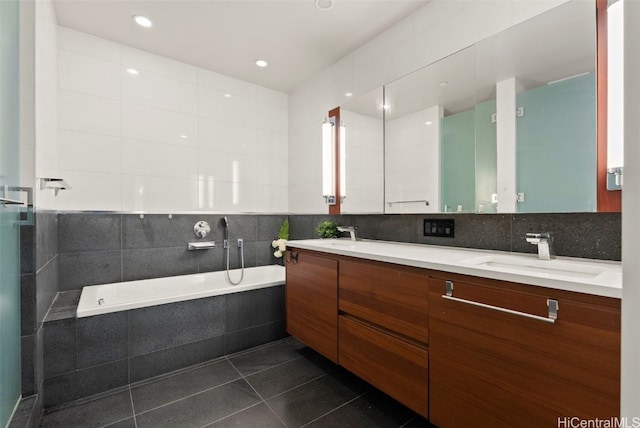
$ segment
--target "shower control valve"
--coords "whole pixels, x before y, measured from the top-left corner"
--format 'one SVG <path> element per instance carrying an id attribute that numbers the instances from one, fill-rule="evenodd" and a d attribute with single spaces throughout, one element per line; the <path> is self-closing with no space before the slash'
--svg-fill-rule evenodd
<path id="1" fill-rule="evenodd" d="M 198 221 L 194 226 L 193 231 L 195 236 L 199 238 L 205 238 L 210 232 L 211 231 L 210 226 L 206 221 Z"/>

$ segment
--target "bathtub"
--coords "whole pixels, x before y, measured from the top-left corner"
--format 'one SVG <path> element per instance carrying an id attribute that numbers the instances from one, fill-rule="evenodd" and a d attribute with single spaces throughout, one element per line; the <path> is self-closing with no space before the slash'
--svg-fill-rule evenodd
<path id="1" fill-rule="evenodd" d="M 83 287 L 77 311 L 78 318 L 158 305 L 246 291 L 281 285 L 285 284 L 285 267 L 277 265 L 269 265 L 257 267 L 245 268 L 243 281 L 238 285 L 231 285 L 227 280 L 225 271 L 167 277 L 144 280 L 139 280 Z M 235 283 L 240 277 L 240 269 L 230 271 L 231 278 Z"/>

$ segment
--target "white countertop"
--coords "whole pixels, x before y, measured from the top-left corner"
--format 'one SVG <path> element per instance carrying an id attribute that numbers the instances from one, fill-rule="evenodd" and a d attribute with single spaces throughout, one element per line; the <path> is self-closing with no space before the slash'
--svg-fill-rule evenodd
<path id="1" fill-rule="evenodd" d="M 565 257 L 558 257 L 552 260 L 539 260 L 536 254 L 514 253 L 484 250 L 370 240 L 352 241 L 348 239 L 312 239 L 287 241 L 287 247 L 318 251 L 327 253 L 429 269 L 446 272 L 456 273 L 539 286 L 556 289 L 616 298 L 622 298 L 622 270 L 620 262 L 604 261 Z"/>

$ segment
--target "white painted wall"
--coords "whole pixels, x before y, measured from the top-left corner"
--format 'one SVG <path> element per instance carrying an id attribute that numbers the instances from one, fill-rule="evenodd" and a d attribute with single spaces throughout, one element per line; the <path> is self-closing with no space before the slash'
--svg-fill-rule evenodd
<path id="1" fill-rule="evenodd" d="M 625 142 L 624 149 L 624 189 L 622 195 L 622 249 L 623 271 L 622 332 L 621 415 L 628 417 L 630 427 L 634 417 L 640 422 L 640 311 L 640 266 L 638 262 L 640 258 L 640 223 L 638 219 L 640 215 L 640 146 L 638 142 L 640 138 L 640 82 L 640 53 L 637 48 L 640 37 L 640 28 L 637 24 L 640 20 L 640 1 L 625 1 L 624 34 L 625 45 L 624 86 L 625 90 L 624 135 Z"/>
<path id="2" fill-rule="evenodd" d="M 565 2 L 567 0 L 482 0 L 468 1 L 434 0 L 423 8 L 378 36 L 335 64 L 289 93 L 289 208 L 292 213 L 326 213 L 328 209 L 322 197 L 321 168 L 321 138 L 320 125 L 329 110 L 346 102 L 345 92 L 351 92 L 357 97 L 444 57 L 487 37 Z"/>
<path id="3" fill-rule="evenodd" d="M 38 207 L 65 210 L 156 211 L 181 212 L 201 211 L 220 212 L 287 212 L 288 158 L 288 98 L 285 94 L 63 27 L 57 27 L 58 44 L 56 52 L 58 64 L 56 81 L 58 120 L 55 135 L 38 145 L 38 176 L 61 177 L 72 186 L 72 190 L 60 191 L 57 197 L 47 190 L 48 199 Z M 126 72 L 129 67 L 138 70 L 136 75 Z"/>

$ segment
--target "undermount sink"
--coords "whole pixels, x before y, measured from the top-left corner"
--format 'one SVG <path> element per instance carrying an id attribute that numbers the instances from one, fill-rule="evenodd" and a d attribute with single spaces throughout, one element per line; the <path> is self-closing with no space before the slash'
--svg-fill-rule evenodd
<path id="1" fill-rule="evenodd" d="M 514 256 L 491 255 L 489 256 L 475 257 L 464 262 L 464 264 L 498 270 L 506 270 L 512 272 L 522 272 L 578 278 L 594 278 L 600 275 L 607 270 L 603 267 L 563 260 L 551 259 L 553 260 L 543 260 L 519 256 Z"/>

